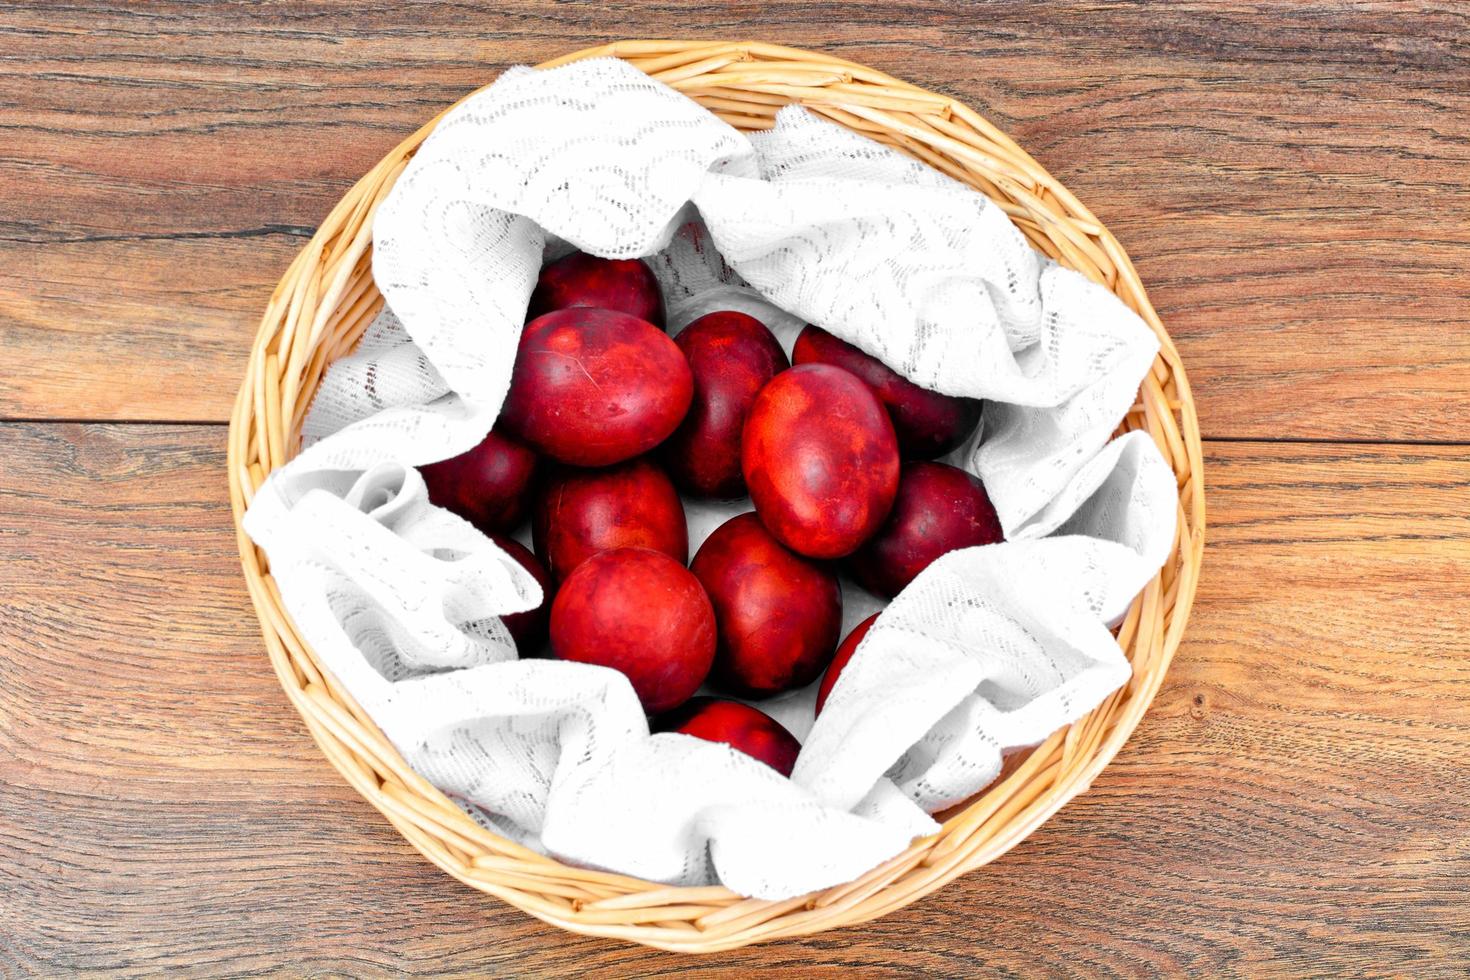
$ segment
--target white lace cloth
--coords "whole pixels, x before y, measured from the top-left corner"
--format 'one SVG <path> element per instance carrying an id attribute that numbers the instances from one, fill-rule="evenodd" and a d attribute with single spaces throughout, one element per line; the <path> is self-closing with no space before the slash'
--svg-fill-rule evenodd
<path id="1" fill-rule="evenodd" d="M 723 883 L 743 894 L 777 899 L 852 879 L 936 828 L 928 813 L 969 797 L 997 776 L 1006 750 L 1035 743 L 1090 710 L 1130 675 L 1108 626 L 1162 564 L 1174 537 L 1175 481 L 1153 443 L 1139 433 L 1108 442 L 1158 349 L 1153 333 L 1108 291 L 1034 252 L 995 204 L 937 172 L 794 107 L 782 111 L 772 132 L 744 136 L 678 93 L 615 60 L 592 60 L 545 72 L 517 68 L 449 114 L 424 144 L 376 215 L 374 275 L 390 306 L 354 354 L 331 367 L 306 421 L 306 448 L 258 491 L 245 528 L 267 552 L 286 607 L 303 637 L 417 770 L 497 831 L 566 860 L 677 884 Z M 627 680 L 606 668 L 543 660 L 520 661 L 498 615 L 535 606 L 540 589 L 516 563 L 462 520 L 429 504 L 415 466 L 466 451 L 490 429 L 506 391 L 527 300 L 544 256 L 570 244 L 607 257 L 648 256 L 666 290 L 673 331 L 709 309 L 745 308 L 770 323 L 788 349 L 803 322 L 817 323 L 929 388 L 987 399 L 983 438 L 949 457 L 984 478 L 1010 542 L 951 553 L 935 563 L 885 609 L 813 726 L 811 689 L 761 704 L 805 742 L 791 780 L 724 746 L 674 734 L 651 735 Z M 691 546 L 748 504 L 690 504 Z M 845 584 L 847 629 L 879 607 L 873 598 Z"/>

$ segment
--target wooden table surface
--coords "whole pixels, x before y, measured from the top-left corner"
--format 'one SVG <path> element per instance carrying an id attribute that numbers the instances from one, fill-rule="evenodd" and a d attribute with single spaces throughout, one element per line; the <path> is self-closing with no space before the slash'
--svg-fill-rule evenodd
<path id="1" fill-rule="evenodd" d="M 1462 974 L 1470 960 L 1470 166 L 1470 9 L 1460 3 L 808 3 L 720 3 L 140 4 L 77 0 L 0 7 L 0 974 L 223 973 L 783 974 L 822 962 L 882 974 Z M 291 256 L 351 182 L 420 122 L 507 67 L 623 36 L 753 37 L 831 51 L 958 97 L 996 120 L 1091 206 L 1130 250 L 1192 373 L 1205 434 L 1211 545 L 1190 631 L 1159 697 L 1130 743 L 1087 793 L 1005 858 L 874 924 L 697 960 L 561 933 L 447 878 L 418 856 L 321 759 L 270 672 L 239 571 L 226 492 L 224 425 L 260 310 Z"/>

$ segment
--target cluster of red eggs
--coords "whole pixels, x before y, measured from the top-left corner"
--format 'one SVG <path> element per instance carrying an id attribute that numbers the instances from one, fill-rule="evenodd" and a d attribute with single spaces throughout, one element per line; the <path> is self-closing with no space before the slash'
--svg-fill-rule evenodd
<path id="1" fill-rule="evenodd" d="M 945 551 L 1003 540 L 999 522 L 981 483 L 962 470 L 932 460 L 961 444 L 978 424 L 981 403 L 921 389 L 856 348 L 811 325 L 796 340 L 791 364 L 767 326 L 740 311 L 715 312 L 696 320 L 672 339 L 665 332 L 663 299 L 653 272 L 639 260 L 606 260 L 578 253 L 544 267 L 533 295 L 500 423 L 480 445 L 460 456 L 422 468 L 431 500 L 472 521 L 536 577 L 548 598 L 540 608 L 504 618 L 523 656 L 538 655 L 549 633 L 551 656 L 610 667 L 625 673 L 657 728 L 725 742 L 789 774 L 800 745 L 766 714 L 737 701 L 691 697 L 702 684 L 751 700 L 808 685 L 822 674 L 817 711 L 873 619 L 867 619 L 838 646 L 842 609 L 839 562 L 868 590 L 891 598 Z M 695 497 L 751 497 L 755 509 L 718 527 L 688 563 L 688 532 L 680 492 Z M 529 511 L 535 554 L 508 536 Z"/>

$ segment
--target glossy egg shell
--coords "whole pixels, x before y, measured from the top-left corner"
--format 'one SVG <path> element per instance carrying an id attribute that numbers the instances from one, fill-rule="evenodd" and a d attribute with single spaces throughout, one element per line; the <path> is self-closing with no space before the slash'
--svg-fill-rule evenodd
<path id="1" fill-rule="evenodd" d="M 769 530 L 786 546 L 804 555 L 825 559 L 849 555 L 880 526 L 887 516 L 897 489 L 900 461 L 890 418 L 869 388 L 853 374 L 829 365 L 808 364 L 780 373 L 761 390 L 748 416 L 742 437 L 742 468 L 756 511 Z"/>
<path id="2" fill-rule="evenodd" d="M 648 322 L 623 313 L 599 309 L 577 308 L 548 313 L 524 327 L 509 391 L 502 412 L 502 424 L 514 436 L 553 459 L 576 466 L 604 466 L 643 454 L 667 438 L 681 422 L 692 399 L 692 377 L 686 360 L 672 340 Z"/>
<path id="3" fill-rule="evenodd" d="M 689 362 L 694 382 L 693 402 L 683 422 L 660 450 L 670 475 L 682 490 L 696 496 L 727 498 L 743 496 L 746 490 L 741 468 L 741 438 L 745 420 L 760 388 L 790 364 L 776 339 L 760 320 L 736 311 L 717 311 L 693 321 L 674 338 Z"/>
<path id="4" fill-rule="evenodd" d="M 796 738 L 780 724 L 760 710 L 739 702 L 700 696 L 691 700 L 671 714 L 660 720 L 658 730 L 689 735 L 709 741 L 727 744 L 789 777 L 794 766 L 801 747 Z"/>
<path id="5" fill-rule="evenodd" d="M 661 553 L 645 549 L 620 549 L 601 553 L 580 564 L 561 586 L 551 607 L 550 630 L 552 654 L 561 659 L 604 666 L 620 671 L 628 678 L 647 713 L 667 712 L 685 702 L 703 682 L 713 661 L 716 638 L 714 611 L 699 581 L 683 565 Z"/>
<path id="6" fill-rule="evenodd" d="M 538 457 L 533 451 L 502 432 L 493 430 L 475 447 L 461 455 L 419 467 L 431 502 L 455 513 L 469 521 L 484 533 L 491 536 L 512 530 L 524 520 L 538 465 Z"/>
<path id="7" fill-rule="evenodd" d="M 833 571 L 789 551 L 774 538 L 754 513 L 746 513 L 726 521 L 703 543 L 690 566 L 706 590 L 715 609 L 720 637 L 712 681 L 728 692 L 749 697 L 765 697 L 811 683 L 828 663 L 840 635 L 842 603 L 841 588 Z"/>
<path id="8" fill-rule="evenodd" d="M 983 403 L 977 399 L 946 395 L 916 385 L 875 358 L 816 326 L 807 326 L 798 337 L 793 349 L 793 364 L 826 363 L 842 368 L 856 375 L 872 388 L 889 412 L 903 457 L 907 459 L 931 459 L 946 454 L 963 443 L 976 427 L 981 416 Z"/>
<path id="9" fill-rule="evenodd" d="M 1001 524 L 981 481 L 957 467 L 930 461 L 904 463 L 894 507 L 881 529 L 848 562 L 855 578 L 867 589 L 883 596 L 894 597 L 937 558 L 952 550 L 1004 541 Z"/>
<path id="10" fill-rule="evenodd" d="M 843 669 L 849 661 L 879 615 L 875 613 L 858 624 L 840 644 L 819 685 L 814 706 L 815 714 L 820 714 Z"/>
<path id="11" fill-rule="evenodd" d="M 579 252 L 575 252 L 545 266 L 541 271 L 529 302 L 527 320 L 533 319 L 551 311 L 579 307 L 603 308 L 623 312 L 647 321 L 662 331 L 666 327 L 664 301 L 657 278 L 647 264 L 637 259 L 606 259 Z"/>
<path id="12" fill-rule="evenodd" d="M 688 557 L 687 524 L 682 502 L 665 472 L 647 457 L 641 457 L 598 470 L 558 466 L 550 471 L 531 517 L 535 550 L 556 580 L 564 580 L 579 563 L 599 552 L 628 547 L 640 547 L 662 552 L 684 565 Z"/>
<path id="13" fill-rule="evenodd" d="M 531 574 L 542 588 L 543 602 L 533 609 L 503 616 L 502 620 L 514 639 L 519 655 L 524 658 L 538 656 L 546 640 L 549 614 L 555 591 L 551 578 L 532 551 L 513 538 L 497 535 L 491 539 Z"/>

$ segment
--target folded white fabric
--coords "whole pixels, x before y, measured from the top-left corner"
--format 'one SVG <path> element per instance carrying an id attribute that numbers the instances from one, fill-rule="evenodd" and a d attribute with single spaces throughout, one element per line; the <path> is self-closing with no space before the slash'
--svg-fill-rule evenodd
<path id="1" fill-rule="evenodd" d="M 927 167 L 795 108 L 781 111 L 775 129 L 748 137 L 622 62 L 603 58 L 544 72 L 517 68 L 449 114 L 424 144 L 376 215 L 374 275 L 389 305 L 356 352 L 330 367 L 306 421 L 304 451 L 260 488 L 244 526 L 267 552 L 286 607 L 305 639 L 414 767 L 490 827 L 564 859 L 677 884 L 721 882 L 744 894 L 777 899 L 852 879 L 936 828 L 927 812 L 964 800 L 996 777 L 1006 750 L 1033 744 L 1087 712 L 1128 678 L 1129 666 L 1107 628 L 1161 565 L 1174 538 L 1174 476 L 1142 433 L 1108 442 L 1158 349 L 1153 333 L 1107 290 L 1035 253 L 993 202 Z M 664 285 L 673 331 L 709 309 L 744 308 L 766 321 L 788 348 L 804 322 L 818 323 L 928 388 L 987 399 L 982 436 L 949 457 L 984 479 L 1010 541 L 948 554 L 928 569 L 880 615 L 814 726 L 811 689 L 761 704 L 805 742 L 791 780 L 724 746 L 673 734 L 651 735 L 627 680 L 609 669 L 551 661 L 520 661 L 497 615 L 534 607 L 541 591 L 520 566 L 461 519 L 430 505 L 415 466 L 466 451 L 491 428 L 506 392 L 529 294 L 544 256 L 568 245 L 609 257 L 646 256 Z M 692 546 L 747 504 L 689 504 Z M 877 608 L 873 598 L 845 583 L 845 628 Z"/>

